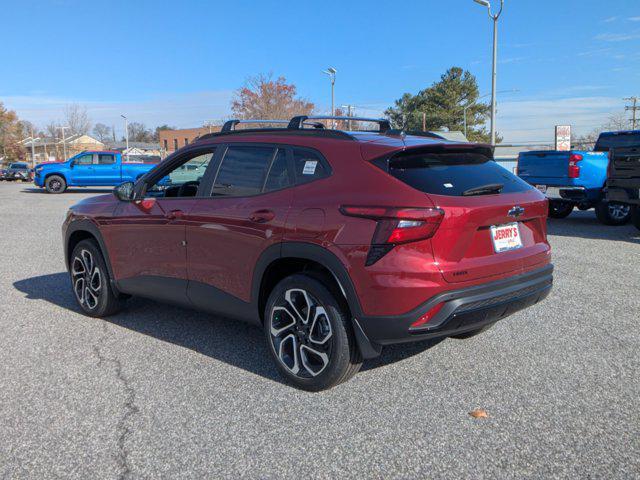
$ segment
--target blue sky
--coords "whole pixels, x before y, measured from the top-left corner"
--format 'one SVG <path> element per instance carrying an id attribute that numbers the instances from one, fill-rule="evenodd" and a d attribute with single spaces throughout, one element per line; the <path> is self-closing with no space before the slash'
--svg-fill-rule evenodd
<path id="1" fill-rule="evenodd" d="M 30 1 L 0 0 L 4 38 L 14 41 L 1 49 L 0 100 L 22 117 L 41 125 L 63 117 L 64 105 L 73 102 L 87 106 L 93 121 L 119 125 L 121 112 L 152 127 L 165 122 L 180 127 L 193 127 L 229 116 L 229 103 L 235 89 L 250 75 L 272 72 L 296 84 L 301 95 L 316 103 L 320 111 L 330 110 L 329 79 L 320 72 L 329 65 L 337 68 L 336 104 L 357 104 L 359 114 L 377 115 L 405 92 L 413 93 L 432 84 L 451 65 L 463 67 L 477 76 L 482 94 L 490 92 L 491 24 L 484 9 L 471 0 L 373 1 L 160 1 Z M 624 108 L 623 96 L 640 95 L 640 0 L 506 0 L 500 24 L 498 90 L 518 90 L 499 97 L 498 128 L 508 142 L 551 140 L 555 123 L 571 123 L 579 133 L 590 131 Z"/>

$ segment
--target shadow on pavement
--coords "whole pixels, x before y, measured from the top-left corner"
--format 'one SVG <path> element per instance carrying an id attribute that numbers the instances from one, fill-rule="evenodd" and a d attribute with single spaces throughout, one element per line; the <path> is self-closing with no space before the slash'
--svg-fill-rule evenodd
<path id="1" fill-rule="evenodd" d="M 133 298 L 128 301 L 124 311 L 103 320 L 127 329 L 187 348 L 202 354 L 277 382 L 286 383 L 277 370 L 270 357 L 262 330 L 239 321 L 228 319 L 168 305 L 140 298 Z M 29 278 L 14 282 L 14 287 L 25 294 L 29 300 L 43 300 L 74 312 L 81 313 L 73 295 L 67 272 L 63 272 Z M 424 352 L 442 340 L 397 345 L 385 347 L 380 357 L 364 362 L 363 370 L 376 369 L 411 357 Z"/>
<path id="2" fill-rule="evenodd" d="M 564 219 L 548 219 L 548 235 L 571 237 L 579 237 L 587 239 L 624 241 L 632 243 L 640 244 L 640 231 L 634 227 L 631 223 L 621 226 L 610 226 L 604 225 L 598 222 L 593 211 L 574 211 L 570 216 Z"/>
<path id="3" fill-rule="evenodd" d="M 64 193 L 59 195 L 74 194 L 103 194 L 110 193 L 114 190 L 111 188 L 105 187 L 103 188 L 68 188 Z M 44 188 L 31 187 L 27 187 L 23 189 L 22 188 L 21 193 L 37 193 L 45 195 L 49 195 Z"/>

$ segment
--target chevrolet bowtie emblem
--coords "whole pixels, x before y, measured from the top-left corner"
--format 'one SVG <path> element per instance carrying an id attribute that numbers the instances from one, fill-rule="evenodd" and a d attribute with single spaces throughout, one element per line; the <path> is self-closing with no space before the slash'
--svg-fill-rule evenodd
<path id="1" fill-rule="evenodd" d="M 514 206 L 513 208 L 509 210 L 508 215 L 517 218 L 524 214 L 525 213 L 525 209 L 519 206 Z"/>

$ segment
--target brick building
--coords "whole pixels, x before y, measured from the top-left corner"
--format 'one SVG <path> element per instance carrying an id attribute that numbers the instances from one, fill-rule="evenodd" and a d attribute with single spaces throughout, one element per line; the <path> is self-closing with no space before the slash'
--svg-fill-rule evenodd
<path id="1" fill-rule="evenodd" d="M 161 130 L 159 133 L 159 138 L 160 148 L 163 152 L 165 156 L 170 154 L 194 141 L 197 138 L 205 134 L 220 131 L 221 127 L 212 125 L 198 128 L 171 130 Z"/>

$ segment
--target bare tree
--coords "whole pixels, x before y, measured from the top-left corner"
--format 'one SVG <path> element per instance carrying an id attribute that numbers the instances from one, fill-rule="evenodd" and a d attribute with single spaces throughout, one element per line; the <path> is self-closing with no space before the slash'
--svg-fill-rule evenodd
<path id="1" fill-rule="evenodd" d="M 295 85 L 286 83 L 286 79 L 282 76 L 273 81 L 271 74 L 267 75 L 261 74 L 247 79 L 245 86 L 236 91 L 231 104 L 232 111 L 237 117 L 248 119 L 254 118 L 271 119 L 288 119 L 296 115 L 311 114 L 315 108 L 314 104 L 302 98 L 297 97 L 297 89 Z"/>
<path id="2" fill-rule="evenodd" d="M 53 138 L 57 138 L 59 133 L 58 127 L 60 126 L 59 122 L 54 121 L 50 121 L 45 127 L 45 133 L 49 136 Z"/>
<path id="3" fill-rule="evenodd" d="M 139 122 L 130 122 L 128 126 L 129 141 L 138 142 L 153 142 L 153 132 L 146 127 L 143 123 Z"/>
<path id="4" fill-rule="evenodd" d="M 99 141 L 103 143 L 111 138 L 111 127 L 108 126 L 102 123 L 97 123 L 93 128 L 92 132 Z"/>
<path id="5" fill-rule="evenodd" d="M 613 114 L 609 117 L 608 123 L 603 126 L 603 130 L 617 131 L 630 129 L 631 125 L 631 121 L 626 114 L 627 113 L 622 112 Z"/>
<path id="6" fill-rule="evenodd" d="M 86 107 L 81 106 L 78 104 L 69 104 L 65 109 L 65 120 L 66 124 L 69 128 L 70 134 L 87 134 L 91 129 L 92 123 L 89 117 Z"/>

